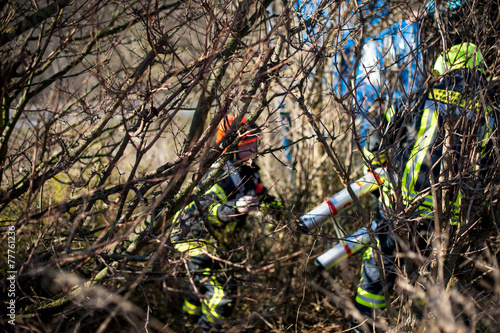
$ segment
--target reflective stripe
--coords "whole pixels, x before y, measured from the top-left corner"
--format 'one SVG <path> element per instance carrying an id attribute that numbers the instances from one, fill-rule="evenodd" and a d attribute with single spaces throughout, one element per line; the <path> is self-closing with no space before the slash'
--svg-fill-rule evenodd
<path id="1" fill-rule="evenodd" d="M 192 202 L 191 203 L 187 205 L 184 209 L 177 212 L 174 216 L 174 221 L 178 221 L 183 212 L 191 207 L 195 205 L 195 204 L 196 203 Z"/>
<path id="2" fill-rule="evenodd" d="M 204 195 L 208 194 L 213 193 L 222 201 L 226 201 L 227 197 L 227 196 L 225 192 L 221 186 L 217 184 L 214 184 Z M 191 203 L 187 205 L 184 209 L 185 210 L 179 211 L 174 215 L 174 220 L 177 220 L 180 215 L 181 214 L 186 210 L 190 208 L 196 204 L 192 201 Z"/>
<path id="3" fill-rule="evenodd" d="M 391 106 L 390 108 L 386 110 L 385 115 L 386 119 L 388 123 L 388 127 L 392 121 L 395 115 L 395 111 L 394 106 Z"/>
<path id="4" fill-rule="evenodd" d="M 432 219 L 434 218 L 433 214 L 434 208 L 434 201 L 432 195 L 427 195 L 429 196 L 423 197 L 424 201 L 420 204 L 419 208 L 420 208 L 419 216 L 425 218 Z M 459 192 L 456 200 L 451 211 L 456 214 L 450 218 L 449 224 L 454 225 L 458 224 L 459 217 L 458 214 L 460 207 L 461 198 L 462 196 L 460 192 Z M 402 192 L 405 204 L 409 204 L 420 194 L 410 193 L 403 187 Z M 419 200 L 423 199 L 420 196 Z"/>
<path id="5" fill-rule="evenodd" d="M 374 154 L 365 147 L 363 149 L 363 153 L 368 160 L 373 160 L 375 156 Z"/>
<path id="6" fill-rule="evenodd" d="M 208 215 L 207 217 L 210 223 L 217 226 L 223 225 L 223 223 L 218 217 L 218 210 L 221 205 L 220 203 L 214 203 L 209 207 L 208 211 Z M 225 202 L 227 200 L 227 196 L 225 192 L 221 186 L 217 184 L 214 184 L 207 193 L 215 193 L 221 202 Z"/>
<path id="7" fill-rule="evenodd" d="M 484 126 L 481 129 L 482 139 L 480 152 L 476 154 L 476 158 L 473 162 L 474 166 L 473 169 L 474 171 L 478 171 L 480 167 L 479 161 L 483 156 L 485 154 L 485 150 L 486 146 L 490 139 L 493 133 L 492 123 Z M 490 107 L 488 107 L 488 111 L 490 112 Z M 491 117 L 486 117 L 489 118 L 491 123 Z M 494 119 L 492 122 L 494 123 Z M 488 128 L 483 128 L 486 127 Z"/>
<path id="8" fill-rule="evenodd" d="M 235 237 L 231 235 L 235 230 L 238 224 L 238 222 L 229 222 L 224 225 L 224 229 L 215 230 L 216 234 L 216 237 L 219 239 L 228 239 L 231 237 Z M 222 247 L 225 248 L 225 245 L 227 244 L 221 244 Z"/>
<path id="9" fill-rule="evenodd" d="M 205 305 L 202 309 L 203 314 L 204 314 L 209 322 L 213 322 L 217 319 L 219 319 L 222 317 L 220 313 L 219 315 L 216 310 L 217 307 L 224 298 L 224 290 L 215 277 L 211 277 L 211 284 L 214 288 L 214 295 L 209 299 L 208 305 L 204 299 L 203 304 Z"/>
<path id="10" fill-rule="evenodd" d="M 271 209 L 276 207 L 280 207 L 283 206 L 281 202 L 279 201 L 275 201 L 273 202 L 267 203 L 263 203 L 261 206 L 261 207 Z"/>
<path id="11" fill-rule="evenodd" d="M 221 201 L 225 201 L 227 199 L 227 195 L 226 194 L 220 185 L 216 184 L 215 184 L 206 192 L 209 193 L 215 193 L 217 196 Z"/>
<path id="12" fill-rule="evenodd" d="M 419 194 L 415 193 L 411 193 L 405 188 L 403 188 L 402 191 L 403 197 L 405 201 L 406 204 L 410 204 Z M 434 206 L 434 201 L 432 195 L 428 195 L 428 196 L 422 198 L 420 195 L 419 200 L 424 200 L 421 205 L 426 207 L 429 208 L 433 208 Z"/>
<path id="13" fill-rule="evenodd" d="M 385 296 L 383 295 L 378 295 L 370 293 L 364 290 L 360 287 L 358 287 L 357 292 L 356 298 L 356 302 L 370 308 L 385 308 L 386 306 Z"/>
<path id="14" fill-rule="evenodd" d="M 223 225 L 223 223 L 218 217 L 218 210 L 221 205 L 220 203 L 215 203 L 210 206 L 207 218 L 211 224 L 216 225 L 214 226 L 219 226 Z"/>
<path id="15" fill-rule="evenodd" d="M 427 108 L 424 111 L 422 116 L 421 125 L 417 136 L 418 140 L 415 143 L 410 158 L 405 167 L 405 172 L 403 176 L 403 184 L 405 184 L 405 188 L 409 190 L 409 192 L 414 192 L 416 182 L 423 162 L 427 154 L 428 150 L 437 137 L 438 113 L 436 110 L 432 111 Z"/>
<path id="16" fill-rule="evenodd" d="M 458 105 L 459 102 L 462 101 L 462 103 L 466 102 L 462 100 L 462 95 L 458 92 L 454 91 L 448 91 L 440 89 L 434 89 L 430 92 L 429 93 L 428 98 L 437 101 L 447 104 L 453 104 Z"/>
<path id="17" fill-rule="evenodd" d="M 207 240 L 201 239 L 197 239 L 195 240 L 191 240 L 178 242 L 174 244 L 175 249 L 181 252 L 187 253 L 190 257 L 196 256 L 204 253 L 214 249 L 212 245 L 207 244 L 208 242 Z"/>
<path id="18" fill-rule="evenodd" d="M 485 134 L 481 143 L 481 149 L 482 147 L 481 156 L 484 152 L 484 148 L 486 147 L 486 145 L 490 139 L 490 138 L 492 134 L 492 130 L 490 127 Z"/>
<path id="19" fill-rule="evenodd" d="M 402 192 L 405 200 L 407 200 L 406 203 L 409 203 L 415 199 L 419 194 L 411 193 L 410 193 L 405 189 L 403 187 Z M 434 206 L 434 201 L 432 195 L 427 196 L 422 199 L 424 199 L 423 203 L 420 205 L 428 208 L 433 208 Z M 457 211 L 460 207 L 460 203 L 459 201 L 461 197 L 461 193 L 458 193 L 457 200 L 454 204 L 454 210 Z M 421 200 L 422 196 L 418 199 Z"/>
<path id="20" fill-rule="evenodd" d="M 450 90 L 433 89 L 433 91 L 429 93 L 428 97 L 429 99 L 441 102 L 447 104 L 459 105 L 461 107 L 466 107 L 471 109 L 474 108 L 479 108 L 481 103 L 478 100 L 472 107 L 472 101 L 466 99 L 458 92 Z"/>
<path id="21" fill-rule="evenodd" d="M 227 232 L 233 233 L 235 230 L 238 223 L 239 222 L 232 222 L 227 224 L 226 223 L 225 230 Z"/>
<path id="22" fill-rule="evenodd" d="M 182 306 L 183 311 L 189 314 L 189 315 L 193 315 L 197 316 L 201 315 L 202 311 L 201 312 L 201 307 L 188 301 L 186 298 L 184 301 L 183 308 Z"/>
<path id="23" fill-rule="evenodd" d="M 386 158 L 384 153 L 378 153 L 377 156 L 376 156 L 366 148 L 363 148 L 363 153 L 368 161 L 378 163 L 384 164 L 386 162 Z"/>
<path id="24" fill-rule="evenodd" d="M 370 259 L 370 258 L 373 254 L 373 249 L 371 246 L 367 248 L 364 253 L 363 256 L 362 260 L 366 260 Z M 378 238 L 376 238 L 377 240 L 378 243 Z M 364 263 L 363 264 L 364 266 Z"/>

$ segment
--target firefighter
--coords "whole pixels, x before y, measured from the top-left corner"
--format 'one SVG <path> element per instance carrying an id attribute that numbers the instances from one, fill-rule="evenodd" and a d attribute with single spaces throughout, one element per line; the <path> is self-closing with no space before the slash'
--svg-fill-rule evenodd
<path id="1" fill-rule="evenodd" d="M 394 232 L 395 225 L 394 212 L 405 212 L 405 218 L 417 233 L 429 235 L 433 231 L 436 203 L 431 190 L 431 181 L 435 184 L 446 175 L 453 177 L 464 172 L 477 182 L 486 182 L 484 178 L 488 171 L 493 172 L 488 156 L 492 151 L 492 133 L 497 120 L 492 108 L 479 97 L 480 93 L 486 91 L 486 80 L 481 52 L 471 43 L 462 43 L 447 49 L 435 62 L 433 73 L 436 77 L 434 87 L 422 89 L 388 109 L 371 127 L 364 148 L 364 156 L 369 168 L 384 166 L 394 175 L 393 181 L 379 191 L 377 209 L 375 217 L 376 246 L 367 248 L 362 259 L 361 278 L 355 298 L 355 306 L 364 316 L 373 318 L 386 307 L 385 288 L 390 288 L 395 280 L 394 264 L 397 238 Z M 452 227 L 458 223 L 462 189 L 455 187 L 447 198 L 446 209 L 442 209 L 440 219 L 446 218 Z M 378 267 L 375 255 L 376 250 L 381 255 L 383 267 Z M 358 323 L 352 318 L 352 326 L 362 331 Z M 424 239 L 421 246 L 431 247 Z M 451 156 L 452 165 L 445 165 Z M 412 239 L 412 229 L 408 228 L 410 239 Z M 458 184 L 457 179 L 447 182 Z M 476 174 L 470 170 L 482 170 Z M 464 169 L 463 165 L 468 165 L 468 170 Z"/>
<path id="2" fill-rule="evenodd" d="M 221 271 L 222 266 L 219 261 L 213 259 L 217 246 L 229 251 L 237 238 L 237 233 L 245 222 L 249 213 L 258 209 L 259 205 L 263 203 L 280 206 L 280 202 L 268 194 L 266 188 L 262 185 L 257 164 L 257 150 L 260 139 L 257 126 L 253 125 L 240 141 L 236 151 L 232 152 L 233 157 L 226 163 L 217 176 L 218 181 L 196 202 L 191 203 L 179 214 L 181 218 L 176 218 L 177 228 L 174 229 L 172 239 L 176 249 L 189 257 L 188 267 L 194 282 L 189 293 L 184 301 L 182 310 L 191 320 L 196 320 L 203 332 L 220 329 L 221 320 L 230 316 L 233 311 L 236 288 L 235 282 Z M 219 125 L 216 140 L 218 144 L 224 137 L 234 121 L 234 116 L 226 116 Z M 246 123 L 246 118 L 242 118 L 242 124 Z"/>

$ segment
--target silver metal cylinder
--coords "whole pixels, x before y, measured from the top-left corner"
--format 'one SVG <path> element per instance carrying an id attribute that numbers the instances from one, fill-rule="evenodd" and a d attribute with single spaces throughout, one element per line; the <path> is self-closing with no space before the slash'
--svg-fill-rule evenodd
<path id="1" fill-rule="evenodd" d="M 326 270 L 328 270 L 355 253 L 362 249 L 364 246 L 370 242 L 370 237 L 367 228 L 363 227 L 363 228 L 357 231 L 351 235 L 346 238 L 344 242 L 339 243 L 329 250 L 316 258 L 315 263 L 318 266 Z"/>
<path id="2" fill-rule="evenodd" d="M 330 216 L 336 216 L 341 212 L 350 206 L 351 206 L 354 200 L 350 195 L 347 189 L 344 189 L 339 192 L 301 217 L 298 223 L 301 230 L 306 233 L 314 230 L 326 222 Z M 378 188 L 378 184 L 382 182 L 385 177 L 385 169 L 381 168 L 375 170 L 375 174 L 371 173 L 368 173 L 350 185 L 351 188 L 356 197 L 359 198 L 373 191 Z"/>

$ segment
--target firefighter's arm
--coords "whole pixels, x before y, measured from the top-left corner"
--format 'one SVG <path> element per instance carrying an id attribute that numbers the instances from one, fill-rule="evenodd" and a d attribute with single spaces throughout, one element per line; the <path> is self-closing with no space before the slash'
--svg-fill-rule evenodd
<path id="1" fill-rule="evenodd" d="M 215 184 L 211 189 L 204 194 L 201 201 L 202 205 L 205 209 L 207 218 L 210 223 L 215 226 L 220 227 L 232 222 L 237 222 L 242 214 L 238 212 L 237 207 L 236 200 L 228 200 L 228 195 L 221 184 Z"/>
<path id="2" fill-rule="evenodd" d="M 259 198 L 255 195 L 248 195 L 235 199 L 228 200 L 229 195 L 235 191 L 233 187 L 228 185 L 229 181 L 230 181 L 228 177 L 215 185 L 205 194 L 204 198 L 211 203 L 207 210 L 207 216 L 209 221 L 212 225 L 220 227 L 233 222 L 238 222 L 244 219 L 249 212 L 258 209 L 259 203 Z"/>
<path id="3" fill-rule="evenodd" d="M 217 204 L 213 207 L 212 215 L 213 215 L 215 221 L 217 221 L 217 225 L 221 225 L 233 222 L 237 222 L 244 218 L 248 213 L 257 209 L 258 209 L 259 203 L 258 197 L 252 196 L 244 196 L 236 200 L 229 200 L 225 202 Z"/>

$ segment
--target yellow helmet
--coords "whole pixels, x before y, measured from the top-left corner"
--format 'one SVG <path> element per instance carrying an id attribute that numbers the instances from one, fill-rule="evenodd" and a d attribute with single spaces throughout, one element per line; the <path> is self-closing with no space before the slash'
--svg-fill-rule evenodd
<path id="1" fill-rule="evenodd" d="M 475 69 L 485 74 L 484 68 L 482 67 L 483 59 L 481 52 L 473 43 L 462 43 L 453 46 L 447 50 L 437 58 L 433 70 L 433 74 L 436 76 L 443 74 L 447 68 L 447 70 L 452 70 L 466 68 Z"/>

